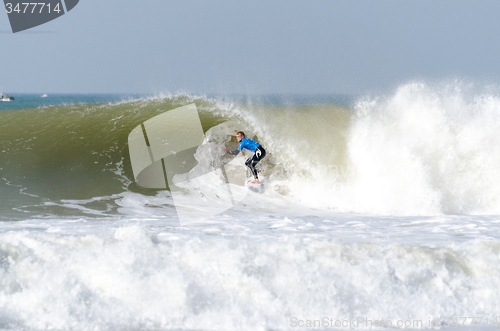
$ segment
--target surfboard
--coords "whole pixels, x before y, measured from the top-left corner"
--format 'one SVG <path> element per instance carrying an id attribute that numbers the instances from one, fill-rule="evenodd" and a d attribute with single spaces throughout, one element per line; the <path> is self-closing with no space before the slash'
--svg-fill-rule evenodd
<path id="1" fill-rule="evenodd" d="M 253 175 L 246 180 L 245 185 L 248 189 L 254 192 L 258 193 L 262 193 L 265 191 L 266 185 L 266 178 L 263 176 L 259 176 L 259 184 L 251 183 L 249 182 L 255 179 L 254 178 Z"/>

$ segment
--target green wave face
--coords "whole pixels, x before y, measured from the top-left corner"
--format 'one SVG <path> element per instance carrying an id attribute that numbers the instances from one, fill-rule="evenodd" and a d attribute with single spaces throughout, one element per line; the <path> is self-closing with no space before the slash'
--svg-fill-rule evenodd
<path id="1" fill-rule="evenodd" d="M 194 101 L 200 105 L 200 116 L 205 130 L 224 120 L 219 116 L 214 116 L 205 110 L 214 106 L 204 100 L 194 100 L 184 97 L 170 99 L 137 101 L 128 103 L 60 106 L 37 109 L 29 109 L 6 111 L 0 112 L 0 176 L 2 180 L 0 198 L 0 209 L 4 215 L 14 208 L 26 205 L 40 205 L 44 202 L 65 199 L 86 199 L 120 193 L 126 189 L 147 194 L 154 194 L 154 190 L 143 189 L 133 183 L 133 177 L 128 153 L 127 138 L 133 128 L 144 121 L 161 113 Z"/>

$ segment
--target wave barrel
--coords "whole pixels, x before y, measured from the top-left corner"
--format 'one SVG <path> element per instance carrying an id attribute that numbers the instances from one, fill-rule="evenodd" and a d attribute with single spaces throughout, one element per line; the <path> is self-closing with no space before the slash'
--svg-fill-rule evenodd
<path id="1" fill-rule="evenodd" d="M 146 121 L 132 130 L 128 139 L 131 162 L 135 180 L 138 185 L 148 188 L 161 189 L 168 189 L 167 177 L 173 178 L 177 174 L 189 172 L 197 163 L 194 157 L 194 151 L 204 142 L 204 134 L 195 104 L 190 104 L 158 115 Z"/>
<path id="2" fill-rule="evenodd" d="M 130 157 L 135 181 L 139 185 L 146 188 L 170 190 L 175 204 L 179 220 L 185 221 L 193 218 L 208 217 L 221 213 L 231 208 L 245 197 L 246 190 L 231 190 L 225 169 L 212 166 L 216 156 L 215 147 L 205 143 L 205 138 L 200 120 L 195 104 L 190 104 L 158 115 L 146 121 L 133 129 L 128 138 Z M 200 164 L 195 157 L 197 155 L 205 161 Z"/>

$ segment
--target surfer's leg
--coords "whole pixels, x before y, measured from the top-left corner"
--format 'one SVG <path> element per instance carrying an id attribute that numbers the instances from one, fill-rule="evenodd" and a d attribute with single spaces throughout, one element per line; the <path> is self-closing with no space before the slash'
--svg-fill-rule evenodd
<path id="1" fill-rule="evenodd" d="M 255 159 L 255 154 L 254 156 L 248 159 L 245 163 L 250 169 L 254 177 L 254 178 L 258 180 L 258 173 L 256 168 L 255 167 L 258 162 L 259 161 Z"/>
<path id="2" fill-rule="evenodd" d="M 260 173 L 262 171 L 256 168 L 257 163 L 263 159 L 266 155 L 266 152 L 262 146 L 259 146 L 254 155 L 253 162 L 254 160 L 253 166 L 255 170 L 254 176 L 257 180 L 258 183 L 258 173 Z"/>
<path id="3" fill-rule="evenodd" d="M 244 163 L 250 168 L 250 169 L 255 179 L 255 180 L 251 181 L 251 183 L 259 183 L 258 174 L 259 170 L 256 167 L 257 164 L 266 154 L 265 150 L 261 147 L 258 147 L 255 154 Z"/>
<path id="4" fill-rule="evenodd" d="M 266 152 L 264 148 L 261 146 L 260 145 L 257 149 L 255 154 L 256 158 L 255 165 L 259 162 L 266 156 Z M 256 168 L 256 169 L 259 174 L 260 170 Z"/>

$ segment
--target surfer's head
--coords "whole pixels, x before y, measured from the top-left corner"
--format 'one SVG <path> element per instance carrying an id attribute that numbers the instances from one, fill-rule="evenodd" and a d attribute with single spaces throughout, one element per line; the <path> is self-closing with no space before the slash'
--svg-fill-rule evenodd
<path id="1" fill-rule="evenodd" d="M 244 132 L 242 131 L 237 132 L 237 136 L 236 134 L 237 140 L 238 142 L 242 142 L 241 141 L 245 136 Z"/>

